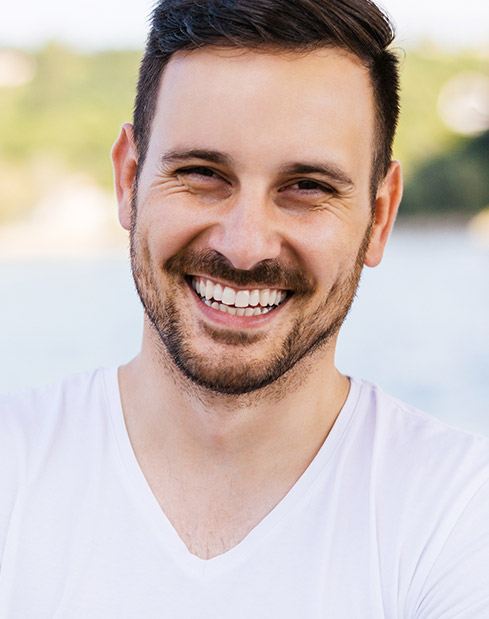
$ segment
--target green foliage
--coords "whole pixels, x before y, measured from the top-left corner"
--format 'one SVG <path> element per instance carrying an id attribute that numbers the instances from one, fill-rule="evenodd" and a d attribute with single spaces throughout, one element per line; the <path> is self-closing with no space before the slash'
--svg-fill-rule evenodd
<path id="1" fill-rule="evenodd" d="M 400 212 L 400 216 L 419 215 L 429 215 L 449 212 L 460 215 L 469 215 L 489 205 L 489 160 L 489 151 L 486 136 L 470 139 L 455 134 L 445 126 L 438 112 L 438 97 L 443 87 L 452 77 L 463 72 L 477 72 L 488 74 L 487 59 L 475 52 L 456 55 L 438 52 L 429 48 L 408 52 L 402 67 L 402 107 L 400 123 L 394 149 L 395 155 L 402 163 L 406 181 L 404 196 Z"/>
<path id="2" fill-rule="evenodd" d="M 82 54 L 51 43 L 32 57 L 36 65 L 35 78 L 22 87 L 0 89 L 0 221 L 31 209 L 45 189 L 43 178 L 78 171 L 85 173 L 107 190 L 113 185 L 109 152 L 123 122 L 131 119 L 140 53 L 130 51 L 109 51 L 90 54 Z M 474 210 L 487 203 L 487 186 L 483 187 L 478 183 L 483 165 L 487 170 L 487 155 L 479 159 L 466 142 L 449 131 L 438 116 L 437 101 L 440 90 L 450 77 L 464 70 L 487 71 L 484 59 L 474 54 L 451 55 L 424 49 L 407 53 L 402 63 L 402 92 L 403 108 L 395 150 L 396 157 L 401 159 L 408 183 L 403 211 L 409 213 L 453 209 Z M 436 194 L 432 192 L 436 183 L 441 184 Z"/>
<path id="3" fill-rule="evenodd" d="M 64 160 L 68 168 L 85 171 L 104 187 L 111 186 L 110 148 L 117 135 L 120 125 L 131 117 L 134 88 L 140 54 L 132 52 L 106 52 L 90 55 L 82 55 L 52 44 L 42 50 L 35 58 L 37 68 L 35 77 L 31 83 L 15 90 L 0 90 L 2 105 L 0 115 L 0 159 L 24 165 L 28 161 L 41 155 L 46 155 Z"/>
<path id="4" fill-rule="evenodd" d="M 457 55 L 438 52 L 427 47 L 419 50 L 407 52 L 402 63 L 401 84 L 401 118 L 394 149 L 395 156 L 402 161 L 404 172 L 408 180 L 415 167 L 421 162 L 455 147 L 462 140 L 445 126 L 438 112 L 438 97 L 444 85 L 457 74 L 467 71 L 487 72 L 487 61 L 473 53 L 461 53 Z"/>
<path id="5" fill-rule="evenodd" d="M 478 137 L 459 144 L 453 151 L 439 155 L 426 162 L 415 171 L 406 189 L 402 207 L 404 214 L 437 213 L 462 213 L 470 214 L 480 210 L 489 204 L 489 131 Z"/>

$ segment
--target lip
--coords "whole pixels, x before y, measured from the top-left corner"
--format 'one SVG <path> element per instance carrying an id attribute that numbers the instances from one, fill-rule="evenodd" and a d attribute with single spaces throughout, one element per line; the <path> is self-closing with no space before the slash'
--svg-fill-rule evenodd
<path id="1" fill-rule="evenodd" d="M 187 281 L 188 290 L 197 306 L 207 319 L 222 326 L 232 329 L 254 329 L 265 326 L 274 320 L 281 312 L 284 306 L 287 305 L 289 298 L 284 301 L 272 311 L 266 314 L 258 316 L 235 316 L 215 309 L 203 303 L 199 297 Z"/>

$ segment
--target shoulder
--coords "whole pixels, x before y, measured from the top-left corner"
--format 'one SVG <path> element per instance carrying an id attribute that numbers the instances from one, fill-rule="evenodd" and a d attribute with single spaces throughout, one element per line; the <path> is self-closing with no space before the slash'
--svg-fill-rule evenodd
<path id="1" fill-rule="evenodd" d="M 361 394 L 357 405 L 355 441 L 357 450 L 371 471 L 371 485 L 384 500 L 383 511 L 392 515 L 404 509 L 409 516 L 402 521 L 409 527 L 419 527 L 419 532 L 439 516 L 436 526 L 439 531 L 444 528 L 448 531 L 474 496 L 489 480 L 489 441 L 487 437 L 456 428 L 386 393 L 380 387 L 360 380 Z"/>
<path id="2" fill-rule="evenodd" d="M 26 389 L 15 393 L 0 394 L 0 435 L 15 436 L 28 440 L 30 436 L 35 436 L 38 443 L 39 434 L 49 432 L 49 428 L 59 423 L 61 418 L 70 415 L 70 411 L 77 410 L 83 407 L 89 397 L 93 397 L 93 392 L 100 388 L 101 379 L 107 370 L 102 368 L 72 375 L 59 381 L 40 387 Z"/>
<path id="3" fill-rule="evenodd" d="M 55 383 L 41 387 L 28 389 L 15 393 L 0 395 L 0 493 L 7 486 L 20 486 L 21 480 L 33 472 L 40 463 L 53 452 L 57 442 L 61 443 L 67 434 L 73 434 L 83 428 L 93 406 L 93 400 L 102 390 L 104 372 L 108 370 L 99 369 L 73 375 Z"/>
<path id="4" fill-rule="evenodd" d="M 378 525 L 389 545 L 394 547 L 408 575 L 402 584 L 410 610 L 407 616 L 442 616 L 437 614 L 417 614 L 413 609 L 430 608 L 430 603 L 436 601 L 431 608 L 441 608 L 445 600 L 456 594 L 457 578 L 462 597 L 476 601 L 489 584 L 489 572 L 482 578 L 481 567 L 489 562 L 489 441 L 487 437 L 456 428 L 385 393 L 377 386 L 360 380 L 361 392 L 356 418 L 357 448 L 363 448 L 365 458 L 369 457 L 370 483 L 373 507 Z M 488 606 L 483 608 L 489 612 L 489 599 L 485 598 Z M 461 601 L 460 609 L 467 609 Z"/>
<path id="5" fill-rule="evenodd" d="M 91 423 L 104 405 L 104 385 L 106 374 L 109 370 L 100 369 L 70 376 L 58 382 L 41 387 L 28 389 L 12 394 L 0 395 L 0 565 L 10 525 L 17 506 L 21 505 L 27 496 L 34 491 L 47 471 L 55 471 L 52 479 L 57 480 L 62 470 L 74 470 L 76 462 L 81 462 L 83 457 L 88 457 L 86 447 L 93 433 L 100 427 L 97 423 Z"/>
<path id="6" fill-rule="evenodd" d="M 395 495 L 392 488 L 403 489 L 403 496 L 395 498 L 402 502 L 416 498 L 419 510 L 432 508 L 432 502 L 447 506 L 447 512 L 452 511 L 455 517 L 482 485 L 489 481 L 489 438 L 454 427 L 386 393 L 377 386 L 363 382 L 362 389 L 360 422 L 365 436 L 369 436 L 371 457 L 376 469 L 376 482 L 385 488 L 391 488 L 390 495 Z"/>
<path id="7" fill-rule="evenodd" d="M 394 473 L 414 475 L 416 469 L 426 484 L 430 483 L 425 473 L 430 472 L 434 480 L 450 478 L 454 480 L 459 476 L 466 478 L 478 476 L 479 485 L 489 479 L 489 438 L 484 436 L 457 428 L 386 393 L 379 386 L 363 381 L 359 381 L 361 390 L 358 421 L 364 429 L 370 429 L 365 435 L 370 437 L 370 446 L 376 456 L 392 463 Z"/>

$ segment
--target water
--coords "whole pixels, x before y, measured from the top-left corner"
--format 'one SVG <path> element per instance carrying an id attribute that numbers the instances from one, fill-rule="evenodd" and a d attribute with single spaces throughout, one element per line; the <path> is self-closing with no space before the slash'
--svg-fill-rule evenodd
<path id="1" fill-rule="evenodd" d="M 399 228 L 392 238 L 384 261 L 380 267 L 365 271 L 357 300 L 340 336 L 337 363 L 343 372 L 377 382 L 387 391 L 459 427 L 489 435 L 489 251 L 474 247 L 463 228 L 447 227 L 441 228 Z M 121 364 L 137 353 L 140 341 L 142 325 L 142 312 L 132 284 L 128 260 L 123 254 L 105 258 L 89 259 L 19 261 L 0 263 L 0 351 L 0 392 L 57 380 L 70 373 L 104 365 Z"/>

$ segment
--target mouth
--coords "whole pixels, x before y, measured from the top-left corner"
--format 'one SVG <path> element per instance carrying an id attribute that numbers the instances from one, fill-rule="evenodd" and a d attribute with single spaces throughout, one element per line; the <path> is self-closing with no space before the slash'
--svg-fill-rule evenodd
<path id="1" fill-rule="evenodd" d="M 274 312 L 288 300 L 293 293 L 290 291 L 272 288 L 260 289 L 253 288 L 247 289 L 239 289 L 219 283 L 207 278 L 196 276 L 187 276 L 187 282 L 201 303 L 218 312 L 232 316 L 243 317 L 260 317 Z"/>

